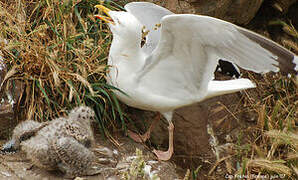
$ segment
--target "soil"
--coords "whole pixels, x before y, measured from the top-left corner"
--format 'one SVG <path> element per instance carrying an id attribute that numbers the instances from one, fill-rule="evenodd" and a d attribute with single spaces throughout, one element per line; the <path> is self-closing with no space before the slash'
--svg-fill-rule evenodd
<path id="1" fill-rule="evenodd" d="M 135 143 L 130 139 L 121 135 L 114 135 L 114 141 L 117 145 L 112 144 L 111 141 L 104 139 L 98 134 L 96 137 L 96 144 L 92 147 L 92 151 L 97 155 L 98 160 L 105 170 L 100 174 L 92 176 L 81 177 L 87 180 L 101 180 L 108 179 L 115 180 L 119 179 L 123 176 L 124 172 L 128 172 L 133 160 L 136 158 L 136 148 L 140 149 L 143 154 L 142 158 L 146 164 L 146 165 L 151 167 L 150 174 L 154 174 L 163 179 L 175 179 L 180 178 L 176 172 L 176 167 L 174 163 L 170 161 L 168 162 L 158 162 L 153 154 L 150 149 L 143 145 L 139 143 Z M 25 154 L 21 152 L 19 152 L 12 154 L 0 154 L 0 179 L 10 180 L 14 180 L 25 179 L 23 180 L 40 179 L 46 180 L 55 179 L 60 180 L 64 179 L 62 173 L 58 171 L 48 171 L 45 169 L 41 169 L 32 165 L 30 161 L 27 159 Z M 1 146 L 5 141 L 0 141 Z"/>

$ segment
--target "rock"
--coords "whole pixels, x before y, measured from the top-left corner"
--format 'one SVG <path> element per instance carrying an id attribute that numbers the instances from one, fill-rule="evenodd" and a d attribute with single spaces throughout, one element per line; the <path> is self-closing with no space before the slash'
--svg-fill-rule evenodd
<path id="1" fill-rule="evenodd" d="M 240 24 L 246 24 L 250 22 L 250 21 L 255 15 L 259 9 L 263 1 L 264 0 L 209 0 L 201 1 L 187 0 L 183 0 L 185 1 L 180 1 L 180 12 L 183 13 L 193 13 L 198 14 L 207 15 L 228 21 L 233 23 Z"/>
<path id="2" fill-rule="evenodd" d="M 5 77 L 7 73 L 8 72 L 7 67 L 2 56 L 2 52 L 0 50 L 0 86 L 3 83 L 2 89 L 0 89 L 0 125 L 1 123 L 0 130 L 0 138 L 6 138 L 8 134 L 16 124 L 17 123 L 15 119 L 15 111 L 14 106 L 16 102 L 18 102 L 24 88 L 24 84 L 23 82 L 19 80 L 15 80 L 7 86 L 6 82 L 3 82 Z M 6 41 L 3 42 L 7 43 Z"/>
<path id="3" fill-rule="evenodd" d="M 273 5 L 273 7 L 280 11 L 280 12 L 285 13 L 286 13 L 291 5 L 297 2 L 297 0 L 274 0 Z"/>
<path id="4" fill-rule="evenodd" d="M 5 101 L 1 103 L 0 104 L 0 125 L 1 123 L 0 130 L 0 138 L 2 138 L 7 137 L 10 131 L 16 124 L 13 119 L 14 115 L 13 107 L 12 106 L 9 102 Z"/>
<path id="5" fill-rule="evenodd" d="M 151 2 L 162 6 L 170 10 L 175 13 L 185 13 L 196 14 L 207 15 L 228 21 L 234 23 L 243 25 L 249 23 L 250 21 L 255 15 L 263 2 L 263 0 L 168 0 L 164 1 L 158 0 L 146 0 L 147 2 Z"/>

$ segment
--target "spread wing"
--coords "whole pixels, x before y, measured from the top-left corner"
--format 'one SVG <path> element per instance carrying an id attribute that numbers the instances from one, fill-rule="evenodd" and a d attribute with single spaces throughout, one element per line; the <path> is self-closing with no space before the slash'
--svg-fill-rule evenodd
<path id="1" fill-rule="evenodd" d="M 194 99 L 199 99 L 209 96 L 207 91 L 218 91 L 214 94 L 219 95 L 221 91 L 237 89 L 238 84 L 244 83 L 246 88 L 254 86 L 243 79 L 231 82 L 222 81 L 221 83 L 216 82 L 212 84 L 212 76 L 217 64 L 218 59 L 223 58 L 229 60 L 245 69 L 261 73 L 281 70 L 286 73 L 291 72 L 297 73 L 297 57 L 292 53 L 281 46 L 257 34 L 227 22 L 212 17 L 196 15 L 185 14 L 183 15 L 169 15 L 162 18 L 161 38 L 157 47 L 147 59 L 143 68 L 138 75 L 138 82 L 142 88 L 148 86 L 155 88 L 153 93 L 158 93 L 163 96 L 182 99 L 192 95 Z"/>
<path id="2" fill-rule="evenodd" d="M 152 3 L 144 2 L 132 2 L 127 4 L 126 4 L 124 8 L 138 19 L 138 21 L 144 25 L 149 32 L 147 36 L 146 37 L 146 41 L 143 47 L 144 51 L 148 54 L 151 54 L 152 52 L 156 47 L 160 38 L 160 29 L 155 25 L 161 23 L 161 20 L 164 16 L 173 14 L 172 12 L 164 8 L 159 6 Z"/>

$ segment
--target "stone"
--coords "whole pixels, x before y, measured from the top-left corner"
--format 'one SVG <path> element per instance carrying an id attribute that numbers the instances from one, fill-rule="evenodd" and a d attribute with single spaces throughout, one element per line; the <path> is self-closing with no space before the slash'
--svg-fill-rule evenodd
<path id="1" fill-rule="evenodd" d="M 290 6 L 297 2 L 297 0 L 274 0 L 273 5 L 273 7 L 277 9 L 278 10 L 283 13 L 287 13 Z"/>
<path id="2" fill-rule="evenodd" d="M 15 110 L 14 106 L 19 99 L 21 95 L 24 88 L 24 84 L 22 81 L 18 80 L 14 80 L 14 82 L 7 85 L 4 81 L 4 79 L 8 71 L 7 67 L 3 58 L 2 52 L 0 50 L 0 85 L 2 85 L 0 92 L 0 138 L 6 138 L 9 133 L 11 130 L 17 123 L 15 119 Z M 6 44 L 7 42 L 5 39 L 4 43 Z M 0 39 L 0 43 L 2 42 Z"/>
<path id="3" fill-rule="evenodd" d="M 186 13 L 195 14 L 206 15 L 214 17 L 228 21 L 234 23 L 244 25 L 250 22 L 250 21 L 255 15 L 259 9 L 263 2 L 263 0 L 168 0 L 164 1 L 158 0 L 146 0 L 147 2 L 151 2 L 157 4 L 166 8 L 170 10 L 175 13 Z"/>
<path id="4" fill-rule="evenodd" d="M 11 130 L 16 124 L 13 117 L 14 117 L 14 111 L 12 106 L 9 102 L 5 101 L 0 103 L 0 125 L 1 123 L 0 130 L 0 138 L 4 138 L 8 136 L 9 132 L 11 132 Z"/>

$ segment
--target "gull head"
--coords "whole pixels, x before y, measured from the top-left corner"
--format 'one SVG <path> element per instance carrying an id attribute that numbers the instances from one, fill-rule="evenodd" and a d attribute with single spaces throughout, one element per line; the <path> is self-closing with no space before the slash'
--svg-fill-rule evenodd
<path id="1" fill-rule="evenodd" d="M 121 11 L 113 11 L 101 5 L 94 6 L 103 12 L 108 16 L 100 15 L 95 15 L 95 17 L 104 21 L 108 24 L 113 34 L 113 35 L 117 35 L 121 37 L 124 37 L 131 40 L 134 38 L 140 39 L 142 34 L 143 25 L 131 14 L 127 12 Z"/>

